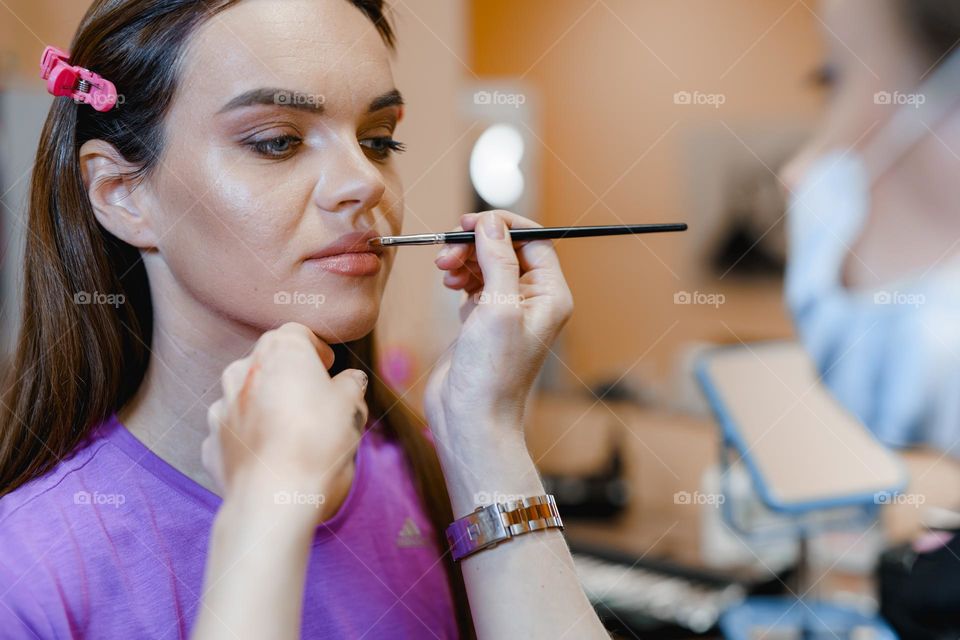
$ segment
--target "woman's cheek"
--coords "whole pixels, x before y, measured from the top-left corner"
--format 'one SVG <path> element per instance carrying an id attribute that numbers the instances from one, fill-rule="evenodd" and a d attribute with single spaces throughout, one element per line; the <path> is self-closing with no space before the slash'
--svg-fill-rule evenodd
<path id="1" fill-rule="evenodd" d="M 384 197 L 384 206 L 390 235 L 399 235 L 402 231 L 402 226 L 404 214 L 404 209 L 403 186 L 395 168 L 391 167 L 386 170 L 384 175 L 386 186 Z"/>
<path id="2" fill-rule="evenodd" d="M 176 210 L 185 211 L 167 230 L 161 243 L 160 252 L 175 281 L 201 303 L 226 315 L 257 324 L 269 325 L 277 311 L 273 306 L 274 294 L 283 287 L 289 268 L 285 263 L 284 249 L 289 243 L 283 240 L 281 226 L 272 223 L 265 214 L 262 203 L 247 200 L 244 207 L 242 191 L 225 189 L 217 197 L 191 203 L 182 198 L 173 198 L 172 215 L 176 215 Z"/>

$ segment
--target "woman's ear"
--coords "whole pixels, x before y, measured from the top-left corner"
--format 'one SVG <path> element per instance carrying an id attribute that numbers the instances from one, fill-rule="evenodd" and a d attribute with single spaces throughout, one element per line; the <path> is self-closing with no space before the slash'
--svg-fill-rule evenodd
<path id="1" fill-rule="evenodd" d="M 89 140 L 81 146 L 79 155 L 82 178 L 96 218 L 104 228 L 119 239 L 137 248 L 146 249 L 154 248 L 158 237 L 149 213 L 150 207 L 145 207 L 147 195 L 144 189 L 137 189 L 138 182 L 129 176 L 137 169 L 124 159 L 114 146 L 102 140 Z"/>

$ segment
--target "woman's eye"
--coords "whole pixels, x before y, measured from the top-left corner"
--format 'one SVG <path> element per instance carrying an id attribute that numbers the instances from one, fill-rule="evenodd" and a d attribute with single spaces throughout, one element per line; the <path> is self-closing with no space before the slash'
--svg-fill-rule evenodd
<path id="1" fill-rule="evenodd" d="M 391 153 L 401 153 L 406 150 L 405 144 L 387 136 L 382 137 L 374 137 L 361 140 L 360 143 L 376 160 L 385 160 L 389 157 Z"/>
<path id="2" fill-rule="evenodd" d="M 262 140 L 255 140 L 247 144 L 257 153 L 266 157 L 277 158 L 282 158 L 291 154 L 302 141 L 300 138 L 290 135 L 284 135 Z"/>
<path id="3" fill-rule="evenodd" d="M 815 69 L 811 76 L 811 80 L 816 87 L 828 90 L 832 90 L 836 86 L 838 73 L 833 64 L 829 63 L 825 63 Z"/>

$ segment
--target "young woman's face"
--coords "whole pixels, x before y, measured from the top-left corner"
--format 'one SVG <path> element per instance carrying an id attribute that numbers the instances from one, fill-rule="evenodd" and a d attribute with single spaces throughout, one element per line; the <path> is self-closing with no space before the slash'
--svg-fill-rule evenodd
<path id="1" fill-rule="evenodd" d="M 390 253 L 345 253 L 348 244 L 366 245 L 364 234 L 386 235 L 400 232 L 403 205 L 390 145 L 403 108 L 392 77 L 388 49 L 371 21 L 347 0 L 244 0 L 207 21 L 192 37 L 184 55 L 179 89 L 165 123 L 165 145 L 160 162 L 149 180 L 160 239 L 153 260 L 160 259 L 177 285 L 219 315 L 261 329 L 289 321 L 302 322 L 330 343 L 360 338 L 373 328 L 393 257 Z"/>

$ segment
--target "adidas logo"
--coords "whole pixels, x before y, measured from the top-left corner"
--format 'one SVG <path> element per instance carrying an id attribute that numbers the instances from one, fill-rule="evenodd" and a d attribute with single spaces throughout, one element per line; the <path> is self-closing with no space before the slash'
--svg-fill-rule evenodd
<path id="1" fill-rule="evenodd" d="M 427 543 L 418 526 L 411 517 L 407 517 L 397 535 L 396 540 L 396 545 L 401 548 L 418 547 L 426 546 Z"/>

